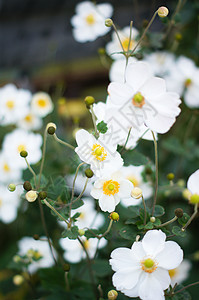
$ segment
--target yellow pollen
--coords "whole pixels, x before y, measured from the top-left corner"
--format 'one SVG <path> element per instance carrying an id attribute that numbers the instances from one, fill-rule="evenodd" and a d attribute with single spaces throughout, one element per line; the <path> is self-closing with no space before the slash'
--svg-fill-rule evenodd
<path id="1" fill-rule="evenodd" d="M 26 151 L 26 146 L 22 144 L 20 144 L 17 149 L 19 153 L 22 151 Z"/>
<path id="2" fill-rule="evenodd" d="M 177 272 L 177 268 L 169 270 L 169 275 L 172 279 L 176 274 Z"/>
<path id="3" fill-rule="evenodd" d="M 89 14 L 88 16 L 87 14 L 86 20 L 87 24 L 91 26 L 95 23 L 95 19 L 93 15 L 94 14 Z"/>
<path id="4" fill-rule="evenodd" d="M 107 154 L 106 150 L 102 146 L 98 144 L 94 144 L 92 148 L 92 153 L 91 153 L 96 159 L 100 161 L 104 161 L 106 158 Z"/>
<path id="5" fill-rule="evenodd" d="M 134 187 L 138 187 L 139 186 L 139 182 L 137 178 L 135 176 L 131 175 L 132 176 L 128 176 L 127 179 L 133 183 Z"/>
<path id="6" fill-rule="evenodd" d="M 153 260 L 150 258 L 148 258 L 142 261 L 141 262 L 141 266 L 142 270 L 148 273 L 151 273 L 155 271 L 157 267 L 157 263 Z"/>
<path id="7" fill-rule="evenodd" d="M 80 216 L 78 217 L 83 220 L 85 217 L 85 213 L 81 212 Z"/>
<path id="8" fill-rule="evenodd" d="M 33 258 L 37 260 L 41 258 L 42 258 L 42 254 L 38 251 L 34 251 L 33 257 L 35 257 Z"/>
<path id="9" fill-rule="evenodd" d="M 142 108 L 142 107 L 145 103 L 145 99 L 140 92 L 139 92 L 135 94 L 132 99 L 132 104 L 137 107 Z"/>
<path id="10" fill-rule="evenodd" d="M 86 239 L 83 243 L 84 246 L 86 250 L 90 247 L 90 242 L 87 240 Z"/>
<path id="11" fill-rule="evenodd" d="M 15 104 L 14 101 L 10 100 L 9 99 L 6 103 L 7 108 L 11 110 L 13 109 Z"/>
<path id="12" fill-rule="evenodd" d="M 45 99 L 39 99 L 37 102 L 38 106 L 43 108 L 47 106 L 47 103 Z"/>
<path id="13" fill-rule="evenodd" d="M 133 43 L 133 42 L 131 39 L 130 46 L 129 43 L 129 38 L 126 38 L 122 40 L 122 44 L 124 51 L 128 51 L 128 44 L 129 46 L 129 49 L 132 49 Z"/>
<path id="14" fill-rule="evenodd" d="M 24 118 L 26 122 L 32 122 L 32 118 L 33 119 L 31 114 L 29 114 Z"/>
<path id="15" fill-rule="evenodd" d="M 104 194 L 109 196 L 112 195 L 113 195 L 119 192 L 120 185 L 117 181 L 109 180 L 107 181 L 105 181 L 103 185 L 103 192 Z"/>
<path id="16" fill-rule="evenodd" d="M 8 164 L 6 163 L 4 163 L 3 168 L 3 169 L 5 172 L 9 172 L 10 170 L 10 168 Z"/>
<path id="17" fill-rule="evenodd" d="M 184 83 L 185 87 L 189 87 L 192 83 L 192 80 L 189 78 L 187 78 Z"/>

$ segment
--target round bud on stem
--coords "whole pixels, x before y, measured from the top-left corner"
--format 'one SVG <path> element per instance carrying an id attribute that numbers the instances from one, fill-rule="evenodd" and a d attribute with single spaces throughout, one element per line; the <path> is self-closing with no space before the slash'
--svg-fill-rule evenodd
<path id="1" fill-rule="evenodd" d="M 23 188 L 27 191 L 28 191 L 32 190 L 32 186 L 30 182 L 29 181 L 25 181 L 23 185 Z"/>
<path id="2" fill-rule="evenodd" d="M 183 209 L 179 208 L 177 208 L 177 210 L 176 208 L 174 212 L 176 217 L 181 218 L 183 215 Z"/>
<path id="3" fill-rule="evenodd" d="M 154 223 L 156 220 L 156 218 L 155 217 L 151 217 L 150 220 L 150 222 Z"/>
<path id="4" fill-rule="evenodd" d="M 79 236 L 83 236 L 85 234 L 85 230 L 84 229 L 80 229 L 78 230 Z"/>
<path id="5" fill-rule="evenodd" d="M 159 17 L 164 18 L 165 16 L 166 18 L 169 13 L 169 11 L 167 7 L 163 6 L 161 7 L 159 7 L 158 12 Z"/>
<path id="6" fill-rule="evenodd" d="M 24 277 L 21 275 L 15 275 L 13 278 L 13 283 L 18 286 L 22 284 L 24 281 Z"/>
<path id="7" fill-rule="evenodd" d="M 118 221 L 119 219 L 119 214 L 116 212 L 112 212 L 110 215 L 110 219 L 114 221 Z"/>
<path id="8" fill-rule="evenodd" d="M 184 189 L 182 193 L 183 198 L 187 199 L 185 200 L 190 200 L 190 199 L 192 195 L 193 194 L 189 191 L 191 190 L 185 189 Z"/>
<path id="9" fill-rule="evenodd" d="M 174 179 L 175 175 L 172 173 L 168 173 L 167 175 L 167 179 L 171 181 L 172 180 Z"/>
<path id="10" fill-rule="evenodd" d="M 8 185 L 8 189 L 10 192 L 14 192 L 16 189 L 16 185 L 12 183 Z"/>
<path id="11" fill-rule="evenodd" d="M 89 168 L 85 170 L 85 174 L 87 178 L 92 178 L 94 174 L 92 170 Z"/>
<path id="12" fill-rule="evenodd" d="M 41 200 L 45 199 L 47 197 L 47 193 L 45 191 L 41 191 L 41 193 L 40 191 L 38 195 Z"/>
<path id="13" fill-rule="evenodd" d="M 105 25 L 106 27 L 110 27 L 114 24 L 113 23 L 112 19 L 108 18 L 105 20 Z"/>
<path id="14" fill-rule="evenodd" d="M 23 149 L 20 153 L 20 156 L 24 158 L 26 158 L 28 156 L 28 152 L 24 150 Z"/>
<path id="15" fill-rule="evenodd" d="M 63 265 L 63 269 L 65 272 L 69 272 L 70 270 L 70 265 L 66 263 Z"/>
<path id="16" fill-rule="evenodd" d="M 90 96 L 87 96 L 84 100 L 87 107 L 89 109 L 91 105 L 92 105 L 96 102 L 95 101 L 94 97 Z"/>
<path id="17" fill-rule="evenodd" d="M 33 236 L 34 240 L 39 240 L 40 238 L 40 236 L 38 234 L 34 234 Z"/>
<path id="18" fill-rule="evenodd" d="M 28 202 L 34 202 L 37 198 L 38 196 L 36 191 L 32 190 L 31 190 L 27 192 L 25 196 Z"/>
<path id="19" fill-rule="evenodd" d="M 107 297 L 108 295 L 108 300 L 113 300 L 117 299 L 118 295 L 117 291 L 115 290 L 111 290 L 109 291 Z"/>
<path id="20" fill-rule="evenodd" d="M 199 202 L 199 194 L 192 194 L 190 198 L 190 203 L 193 204 L 198 204 Z"/>
<path id="21" fill-rule="evenodd" d="M 138 199 L 142 197 L 142 190 L 138 187 L 137 187 L 133 188 L 133 190 L 131 192 L 131 197 L 136 198 L 134 199 Z"/>
<path id="22" fill-rule="evenodd" d="M 56 124 L 53 123 L 51 122 L 47 124 L 46 129 L 48 133 L 48 134 L 53 135 L 55 133 L 57 126 L 56 128 Z"/>

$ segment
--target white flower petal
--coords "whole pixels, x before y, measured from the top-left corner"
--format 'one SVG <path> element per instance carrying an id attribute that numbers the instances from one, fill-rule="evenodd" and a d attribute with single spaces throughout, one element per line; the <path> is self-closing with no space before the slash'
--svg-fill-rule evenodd
<path id="1" fill-rule="evenodd" d="M 164 292 L 159 282 L 153 275 L 153 274 L 146 273 L 140 278 L 139 293 L 139 297 L 143 300 L 165 300 L 164 293 Z"/>
<path id="2" fill-rule="evenodd" d="M 152 255 L 154 256 L 164 249 L 166 236 L 161 230 L 149 230 L 145 235 L 143 238 L 142 243 L 143 248 L 147 255 Z"/>
<path id="3" fill-rule="evenodd" d="M 199 194 L 199 169 L 193 173 L 189 178 L 187 183 L 187 187 L 191 192 L 193 194 Z"/>
<path id="4" fill-rule="evenodd" d="M 175 242 L 171 241 L 166 241 L 165 244 L 164 249 L 156 255 L 156 258 L 158 262 L 158 266 L 164 268 L 168 270 L 171 269 L 173 269 L 179 266 L 182 261 L 183 257 L 183 252 L 179 245 Z"/>
<path id="5" fill-rule="evenodd" d="M 108 93 L 110 97 L 110 101 L 114 104 L 120 106 L 121 106 L 125 103 L 131 98 L 133 97 L 134 93 L 134 92 L 133 88 L 126 84 L 121 83 L 117 82 L 113 82 L 109 84 L 108 89 Z"/>
<path id="6" fill-rule="evenodd" d="M 99 205 L 102 211 L 108 211 L 110 213 L 114 211 L 115 210 L 115 206 L 116 206 L 114 197 L 111 194 L 110 196 L 103 194 L 99 199 Z"/>
<path id="7" fill-rule="evenodd" d="M 101 189 L 93 188 L 90 193 L 91 196 L 96 199 L 99 199 L 102 194 L 102 190 Z"/>
<path id="8" fill-rule="evenodd" d="M 136 93 L 141 87 L 152 75 L 148 64 L 144 62 L 135 62 L 137 63 L 132 63 L 127 66 L 126 71 L 126 81 L 129 86 L 133 88 Z"/>
<path id="9" fill-rule="evenodd" d="M 157 96 L 166 92 L 166 87 L 165 80 L 161 78 L 155 77 L 151 77 L 146 81 L 140 89 L 140 91 L 146 98 L 150 97 L 157 97 Z"/>
<path id="10" fill-rule="evenodd" d="M 121 198 L 129 198 L 131 194 L 131 192 L 134 186 L 133 186 L 132 182 L 131 182 L 128 180 L 123 179 L 120 183 L 120 186 L 118 194 Z"/>
<path id="11" fill-rule="evenodd" d="M 166 270 L 162 268 L 161 268 L 158 266 L 156 270 L 153 273 L 153 275 L 159 282 L 163 290 L 167 289 L 169 287 L 171 280 L 170 275 L 169 277 L 169 272 Z"/>
<path id="12" fill-rule="evenodd" d="M 137 283 L 142 272 L 140 266 L 134 266 L 134 267 L 131 271 L 131 267 L 128 268 L 121 271 L 121 270 L 115 273 L 112 278 L 113 284 L 117 289 L 126 289 L 133 288 Z"/>

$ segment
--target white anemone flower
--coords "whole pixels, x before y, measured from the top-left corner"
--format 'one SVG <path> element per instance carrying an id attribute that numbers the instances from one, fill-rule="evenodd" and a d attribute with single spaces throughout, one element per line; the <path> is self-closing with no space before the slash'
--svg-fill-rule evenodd
<path id="1" fill-rule="evenodd" d="M 152 196 L 153 192 L 153 188 L 149 182 L 144 182 L 142 175 L 142 173 L 144 170 L 144 166 L 134 166 L 130 165 L 132 166 L 123 166 L 120 171 L 122 173 L 123 177 L 127 179 L 132 182 L 134 187 L 137 187 L 141 189 L 142 190 L 142 194 L 145 200 L 146 200 Z M 138 205 L 142 202 L 142 198 L 137 199 L 130 197 L 129 198 L 125 198 L 121 200 L 121 204 L 122 204 L 125 206 Z"/>
<path id="2" fill-rule="evenodd" d="M 126 60 L 124 59 L 120 60 L 117 60 L 113 61 L 113 62 L 110 69 L 109 74 L 109 78 L 111 82 L 119 82 L 124 83 L 125 81 L 125 76 L 126 64 Z M 130 57 L 128 60 L 128 64 L 132 63 L 137 61 L 138 60 L 134 57 Z"/>
<path id="3" fill-rule="evenodd" d="M 16 89 L 18 88 L 14 85 L 12 84 L 8 84 L 6 85 L 0 89 L 0 124 L 5 126 L 6 125 L 14 124 L 20 119 L 24 117 L 28 112 L 29 108 L 29 104 L 31 100 L 32 95 L 31 94 L 28 90 L 20 89 Z"/>
<path id="4" fill-rule="evenodd" d="M 4 183 L 8 183 L 17 181 L 21 179 L 22 177 L 22 172 L 21 168 L 19 168 L 14 164 L 16 163 L 11 163 L 11 162 L 7 157 L 4 152 L 0 152 L 0 182 Z"/>
<path id="5" fill-rule="evenodd" d="M 53 111 L 54 105 L 51 98 L 47 93 L 43 92 L 38 92 L 33 95 L 31 102 L 31 110 L 34 115 L 40 117 L 44 117 Z"/>
<path id="6" fill-rule="evenodd" d="M 199 169 L 193 173 L 188 179 L 187 183 L 187 187 L 190 193 L 190 195 L 188 197 L 190 201 L 190 202 L 194 204 L 199 203 L 199 184 L 198 186 L 199 178 Z"/>
<path id="7" fill-rule="evenodd" d="M 136 62 L 128 65 L 125 73 L 126 81 L 125 83 L 111 82 L 108 88 L 108 92 L 112 103 L 118 106 L 118 110 L 120 114 L 120 122 L 125 124 L 130 127 L 134 126 L 138 128 L 144 124 L 150 129 L 158 133 L 166 133 L 174 123 L 180 112 L 179 104 L 181 103 L 178 94 L 171 92 L 166 92 L 166 87 L 164 79 L 152 76 L 150 66 L 144 62 Z"/>
<path id="8" fill-rule="evenodd" d="M 54 260 L 46 237 L 44 236 L 40 237 L 41 240 L 35 240 L 34 238 L 30 237 L 23 237 L 18 243 L 18 247 L 19 249 L 18 254 L 23 256 L 26 255 L 28 256 L 31 262 L 31 263 L 28 267 L 28 271 L 31 273 L 35 273 L 38 269 L 43 268 L 48 268 L 54 265 Z M 54 248 L 53 249 L 52 247 L 54 256 L 57 257 L 57 255 Z M 36 258 L 37 260 L 36 261 L 32 258 Z"/>
<path id="9" fill-rule="evenodd" d="M 72 263 L 77 263 L 86 258 L 86 255 L 84 250 L 82 246 L 78 240 L 71 240 L 67 238 L 63 238 L 65 239 L 60 239 L 59 244 L 60 242 L 61 247 L 65 250 L 64 255 L 65 260 Z M 106 246 L 107 242 L 107 240 L 103 238 L 99 240 L 96 238 L 90 238 L 88 241 L 85 236 L 81 237 L 81 240 L 88 253 L 90 258 L 93 259 L 97 248 L 100 249 Z"/>
<path id="10" fill-rule="evenodd" d="M 91 134 L 89 134 L 85 129 L 80 129 L 76 134 L 76 140 L 78 145 L 75 149 L 76 154 L 77 153 L 81 160 L 91 165 L 92 170 L 96 176 L 100 176 L 104 173 L 106 173 L 111 170 L 114 171 L 120 169 L 123 164 L 123 160 L 120 155 L 116 150 L 117 144 L 113 144 L 112 138 L 110 134 L 103 134 L 97 139 Z"/>
<path id="11" fill-rule="evenodd" d="M 29 113 L 24 117 L 17 122 L 17 126 L 20 128 L 27 130 L 39 130 L 42 126 L 43 123 L 41 118 L 37 116 L 30 111 L 29 112 Z"/>
<path id="12" fill-rule="evenodd" d="M 27 166 L 24 159 L 20 156 L 20 152 L 24 150 L 28 152 L 28 156 L 27 159 L 30 164 L 34 164 L 36 163 L 41 159 L 42 153 L 40 148 L 42 144 L 42 137 L 41 135 L 26 131 L 22 129 L 15 129 L 15 130 L 8 134 L 4 137 L 3 146 L 3 150 L 6 156 L 10 163 L 11 164 L 15 164 L 15 166 L 26 170 Z"/>
<path id="13" fill-rule="evenodd" d="M 93 3 L 89 1 L 85 1 L 81 3 L 79 3 L 76 7 L 76 15 L 74 15 L 71 19 L 71 23 L 74 28 L 73 31 L 73 35 L 76 41 L 83 43 L 89 41 L 94 41 L 97 37 L 105 35 L 110 29 L 110 27 L 106 27 L 105 24 L 105 19 L 109 18 L 112 16 L 113 10 L 112 6 L 110 4 L 106 3 L 96 5 Z"/>
<path id="14" fill-rule="evenodd" d="M 118 30 L 118 32 L 123 48 L 122 50 L 122 48 L 119 41 L 117 36 L 115 32 L 113 32 L 112 37 L 112 41 L 109 42 L 106 46 L 106 51 L 108 55 L 117 60 L 117 59 L 121 59 L 125 60 L 125 56 L 122 54 L 117 52 L 122 52 L 123 50 L 124 49 L 125 52 L 128 51 L 129 40 L 130 34 L 130 27 L 126 27 L 121 30 Z M 138 36 L 138 31 L 137 29 L 133 27 L 132 30 L 131 39 L 130 43 L 129 50 L 133 50 L 137 43 L 136 40 Z M 140 47 L 138 46 L 136 50 L 137 51 Z"/>
<path id="15" fill-rule="evenodd" d="M 113 284 L 116 288 L 129 297 L 139 297 L 143 300 L 165 300 L 164 292 L 169 286 L 171 282 L 171 279 L 169 275 L 169 270 L 173 269 L 178 267 L 182 261 L 183 257 L 183 251 L 177 243 L 172 241 L 166 241 L 166 235 L 160 230 L 149 230 L 143 237 L 142 241 L 134 242 L 131 248 L 116 248 L 111 254 L 110 264 L 116 273 L 113 276 Z"/>
<path id="16" fill-rule="evenodd" d="M 17 217 L 17 210 L 20 204 L 20 197 L 18 192 L 17 191 L 13 192 L 10 192 L 7 187 L 8 186 L 2 185 L 0 185 L 0 220 L 4 223 L 10 223 L 14 221 Z"/>
<path id="17" fill-rule="evenodd" d="M 99 180 L 95 181 L 93 189 L 91 191 L 91 196 L 95 198 L 95 199 L 99 199 L 99 205 L 102 211 L 108 211 L 109 213 L 114 211 L 116 207 L 123 198 L 130 198 L 130 195 L 132 190 L 134 186 L 133 186 L 132 182 L 122 177 L 120 172 L 117 172 L 110 175 L 107 175 L 98 179 Z"/>
<path id="18" fill-rule="evenodd" d="M 176 283 L 179 284 L 186 280 L 188 278 L 190 269 L 191 269 L 191 262 L 188 260 L 186 259 L 182 261 L 182 262 L 177 268 L 169 270 L 169 274 L 171 278 L 171 284 L 173 287 Z"/>

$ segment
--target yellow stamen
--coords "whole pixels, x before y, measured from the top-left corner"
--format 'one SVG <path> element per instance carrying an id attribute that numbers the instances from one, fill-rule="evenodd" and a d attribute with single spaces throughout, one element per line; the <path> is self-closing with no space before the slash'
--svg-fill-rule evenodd
<path id="1" fill-rule="evenodd" d="M 79 218 L 83 220 L 85 217 L 85 213 L 81 212 Z"/>
<path id="2" fill-rule="evenodd" d="M 30 122 L 32 122 L 33 118 L 31 114 L 28 114 L 25 118 L 24 117 L 25 121 L 29 123 Z"/>
<path id="3" fill-rule="evenodd" d="M 117 181 L 109 180 L 107 181 L 105 181 L 103 185 L 103 193 L 109 196 L 112 195 L 113 195 L 119 192 L 120 185 Z"/>
<path id="4" fill-rule="evenodd" d="M 139 186 L 139 182 L 137 178 L 135 176 L 131 175 L 132 176 L 128 176 L 127 179 L 133 183 L 134 187 L 138 187 Z"/>
<path id="5" fill-rule="evenodd" d="M 130 46 L 129 43 L 129 38 L 126 38 L 122 40 L 122 44 L 124 51 L 128 51 L 128 45 L 129 45 L 129 50 L 133 48 L 132 45 L 133 47 L 133 42 L 131 39 L 130 44 Z"/>
<path id="6" fill-rule="evenodd" d="M 14 108 L 15 104 L 13 100 L 8 100 L 6 103 L 7 108 L 11 110 Z"/>
<path id="7" fill-rule="evenodd" d="M 19 153 L 22 151 L 26 151 L 26 146 L 22 144 L 20 144 L 17 149 Z"/>
<path id="8" fill-rule="evenodd" d="M 189 78 L 187 78 L 184 83 L 185 87 L 189 87 L 192 83 L 192 80 Z"/>
<path id="9" fill-rule="evenodd" d="M 142 270 L 148 273 L 151 273 L 155 271 L 157 267 L 157 263 L 152 259 L 150 258 L 148 258 L 140 262 L 141 264 L 141 266 Z"/>
<path id="10" fill-rule="evenodd" d="M 95 19 L 93 15 L 94 14 L 89 14 L 88 16 L 87 14 L 86 20 L 87 24 L 91 26 L 95 23 Z"/>
<path id="11" fill-rule="evenodd" d="M 38 106 L 43 108 L 47 106 L 47 101 L 44 99 L 39 99 L 37 102 Z"/>
<path id="12" fill-rule="evenodd" d="M 98 144 L 94 144 L 92 148 L 92 153 L 91 153 L 96 159 L 100 161 L 104 161 L 106 158 L 107 154 L 106 150 L 102 146 Z"/>
<path id="13" fill-rule="evenodd" d="M 133 105 L 140 108 L 145 104 L 145 99 L 141 93 L 139 92 L 135 94 L 132 100 Z"/>
<path id="14" fill-rule="evenodd" d="M 83 243 L 86 250 L 90 247 L 90 243 L 89 240 L 85 240 Z"/>
<path id="15" fill-rule="evenodd" d="M 169 274 L 172 279 L 176 274 L 177 272 L 177 268 L 169 270 Z"/>
<path id="16" fill-rule="evenodd" d="M 10 170 L 10 168 L 8 164 L 6 163 L 4 163 L 3 168 L 3 169 L 5 172 L 9 172 Z"/>

